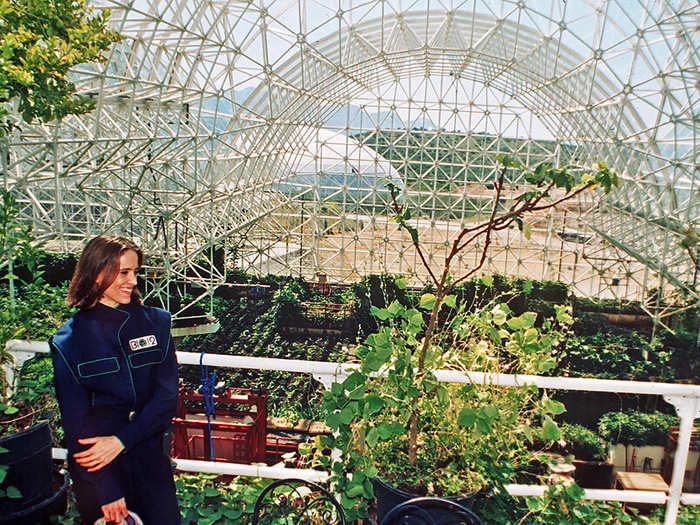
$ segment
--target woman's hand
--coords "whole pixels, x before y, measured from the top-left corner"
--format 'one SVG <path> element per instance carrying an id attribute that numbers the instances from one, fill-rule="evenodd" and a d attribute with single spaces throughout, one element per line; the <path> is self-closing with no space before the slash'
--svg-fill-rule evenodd
<path id="1" fill-rule="evenodd" d="M 123 519 L 128 516 L 128 511 L 126 505 L 125 499 L 123 497 L 115 501 L 102 506 L 101 508 L 106 522 L 121 523 Z"/>
<path id="2" fill-rule="evenodd" d="M 85 445 L 92 444 L 93 446 L 86 450 L 74 454 L 74 458 L 79 465 L 87 469 L 88 472 L 93 472 L 99 470 L 107 465 L 117 457 L 124 449 L 124 447 L 119 439 L 115 436 L 99 436 L 95 437 L 79 439 L 78 443 Z"/>

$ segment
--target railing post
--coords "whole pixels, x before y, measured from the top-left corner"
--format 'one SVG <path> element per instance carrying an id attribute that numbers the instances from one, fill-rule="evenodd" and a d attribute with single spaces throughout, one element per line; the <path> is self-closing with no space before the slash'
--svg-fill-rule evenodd
<path id="1" fill-rule="evenodd" d="M 677 414 L 681 420 L 679 430 L 669 494 L 667 502 L 664 525 L 674 525 L 677 519 L 689 450 L 694 419 L 700 416 L 700 400 L 696 397 L 664 395 L 664 399 L 675 407 Z"/>

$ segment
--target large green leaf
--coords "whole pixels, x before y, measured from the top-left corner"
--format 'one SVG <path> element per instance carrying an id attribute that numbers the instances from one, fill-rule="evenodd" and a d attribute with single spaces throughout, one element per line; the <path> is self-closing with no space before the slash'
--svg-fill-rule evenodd
<path id="1" fill-rule="evenodd" d="M 513 330 L 519 330 L 525 327 L 525 322 L 524 324 L 523 320 L 518 317 L 514 317 L 507 320 L 507 326 Z"/>
<path id="2" fill-rule="evenodd" d="M 476 421 L 477 417 L 476 411 L 471 408 L 467 407 L 461 410 L 458 416 L 457 423 L 461 426 L 468 428 L 472 427 Z"/>
<path id="3" fill-rule="evenodd" d="M 400 314 L 404 309 L 404 308 L 397 300 L 392 301 L 392 302 L 387 309 L 392 315 L 392 316 L 396 316 Z"/>
<path id="4" fill-rule="evenodd" d="M 375 414 L 383 408 L 385 404 L 383 399 L 379 395 L 375 394 L 369 394 L 365 396 L 365 409 L 369 415 Z"/>
<path id="5" fill-rule="evenodd" d="M 567 411 L 564 404 L 558 401 L 549 398 L 545 398 L 543 402 L 543 408 L 549 413 L 553 415 L 559 415 Z"/>
<path id="6" fill-rule="evenodd" d="M 559 429 L 555 422 L 549 416 L 545 416 L 543 421 L 542 430 L 542 435 L 543 439 L 550 441 L 555 441 L 560 439 L 561 434 Z"/>
<path id="7" fill-rule="evenodd" d="M 350 424 L 356 415 L 356 411 L 354 409 L 354 404 L 350 404 L 343 408 L 340 412 L 340 421 L 345 425 Z"/>
<path id="8" fill-rule="evenodd" d="M 339 428 L 341 422 L 340 413 L 341 412 L 337 411 L 327 415 L 325 422 L 331 429 L 336 430 Z"/>
<path id="9" fill-rule="evenodd" d="M 377 427 L 377 431 L 380 438 L 384 440 L 388 439 L 393 435 L 393 431 L 391 425 L 386 422 L 381 422 Z"/>
<path id="10" fill-rule="evenodd" d="M 507 319 L 507 314 L 501 306 L 502 305 L 498 305 L 492 309 L 491 312 L 494 323 L 499 326 L 505 323 Z"/>
<path id="11" fill-rule="evenodd" d="M 432 310 L 436 299 L 435 295 L 431 293 L 426 293 L 421 296 L 420 301 L 420 308 L 427 310 Z"/>
<path id="12" fill-rule="evenodd" d="M 365 390 L 366 390 L 364 385 L 360 385 L 353 390 L 348 394 L 348 398 L 352 400 L 358 400 L 363 399 L 365 394 Z"/>
<path id="13" fill-rule="evenodd" d="M 383 321 L 388 319 L 391 317 L 391 313 L 386 309 L 382 308 L 381 309 L 376 307 L 377 306 L 371 306 L 370 311 L 371 314 L 379 319 Z"/>
<path id="14" fill-rule="evenodd" d="M 377 429 L 375 428 L 371 428 L 367 433 L 365 438 L 368 446 L 371 448 L 375 448 L 377 444 L 379 438 L 379 434 Z"/>

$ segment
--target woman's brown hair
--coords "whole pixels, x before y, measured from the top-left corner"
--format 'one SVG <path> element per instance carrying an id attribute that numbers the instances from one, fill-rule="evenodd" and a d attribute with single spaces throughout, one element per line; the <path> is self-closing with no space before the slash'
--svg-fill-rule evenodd
<path id="1" fill-rule="evenodd" d="M 140 248 L 134 243 L 126 238 L 114 235 L 100 235 L 90 240 L 84 248 L 80 256 L 69 287 L 67 300 L 70 305 L 83 309 L 93 308 L 101 298 L 105 291 L 116 278 L 120 270 L 120 260 L 123 253 L 131 249 L 137 254 L 139 268 L 143 262 L 143 254 Z M 132 292 L 131 301 L 140 303 L 142 298 L 135 287 Z"/>

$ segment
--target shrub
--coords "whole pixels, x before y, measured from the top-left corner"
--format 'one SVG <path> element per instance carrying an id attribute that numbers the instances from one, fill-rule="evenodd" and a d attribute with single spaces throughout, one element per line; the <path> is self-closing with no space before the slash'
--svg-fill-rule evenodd
<path id="1" fill-rule="evenodd" d="M 554 373 L 560 375 L 585 376 L 603 378 L 654 381 L 672 381 L 676 374 L 670 365 L 670 354 L 662 346 L 658 340 L 649 341 L 637 332 L 631 331 L 621 331 L 617 333 L 600 332 L 589 335 L 572 335 L 565 340 L 558 353 L 558 363 Z"/>
<path id="2" fill-rule="evenodd" d="M 647 413 L 642 413 L 631 411 L 623 412 L 610 412 L 603 415 L 599 421 L 598 428 L 600 436 L 608 443 L 636 446 L 656 445 L 664 446 L 668 439 L 669 427 L 680 423 L 676 416 L 659 412 Z"/>
<path id="3" fill-rule="evenodd" d="M 587 461 L 605 461 L 607 458 L 607 447 L 601 438 L 593 431 L 581 425 L 573 424 L 563 424 L 560 428 L 562 434 L 562 438 L 566 443 L 564 451 L 573 454 L 576 459 Z"/>

